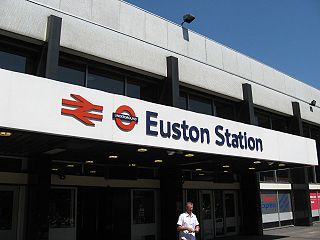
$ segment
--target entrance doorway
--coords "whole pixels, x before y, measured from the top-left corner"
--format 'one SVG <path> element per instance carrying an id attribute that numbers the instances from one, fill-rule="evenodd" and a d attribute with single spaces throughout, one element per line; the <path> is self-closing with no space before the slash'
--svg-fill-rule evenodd
<path id="1" fill-rule="evenodd" d="M 132 215 L 131 224 L 131 240 L 159 240 L 158 233 L 158 202 L 158 191 L 152 189 L 148 190 L 133 189 L 131 192 L 131 208 L 132 212 L 131 217 Z"/>
<path id="2" fill-rule="evenodd" d="M 49 220 L 49 240 L 76 240 L 76 210 L 77 188 L 56 187 L 52 187 L 50 193 L 50 197 Z"/>
<path id="3" fill-rule="evenodd" d="M 209 240 L 217 237 L 224 236 L 235 235 L 239 233 L 239 223 L 240 225 L 239 217 L 238 200 L 238 196 L 237 191 L 233 190 L 185 190 L 184 197 L 185 202 L 190 201 L 194 203 L 194 213 L 198 216 L 200 224 L 201 233 L 201 239 L 205 240 Z"/>
<path id="4" fill-rule="evenodd" d="M 5 239 L 16 240 L 17 238 L 18 223 L 19 201 L 19 187 L 11 186 L 0 186 L 0 239 Z"/>
<path id="5" fill-rule="evenodd" d="M 214 190 L 215 202 L 215 224 L 216 236 L 236 235 L 239 231 L 238 205 L 237 192 L 228 190 Z"/>

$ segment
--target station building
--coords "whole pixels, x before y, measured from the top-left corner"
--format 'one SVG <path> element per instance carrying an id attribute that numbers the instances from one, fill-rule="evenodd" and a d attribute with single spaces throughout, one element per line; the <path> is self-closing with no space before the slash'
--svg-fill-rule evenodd
<path id="1" fill-rule="evenodd" d="M 207 240 L 230 235 L 262 235 L 265 229 L 292 225 L 309 226 L 319 219 L 320 193 L 320 173 L 318 163 L 320 136 L 320 91 L 251 58 L 185 28 L 122 1 L 114 0 L 2 0 L 0 10 L 0 240 L 91 240 L 114 239 L 149 240 L 175 239 L 177 218 L 187 201 L 192 201 L 201 226 L 197 239 Z"/>

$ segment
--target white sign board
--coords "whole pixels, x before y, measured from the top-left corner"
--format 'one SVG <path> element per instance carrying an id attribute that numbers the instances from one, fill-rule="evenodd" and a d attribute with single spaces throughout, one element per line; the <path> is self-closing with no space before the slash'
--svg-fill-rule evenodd
<path id="1" fill-rule="evenodd" d="M 314 165 L 318 165 L 315 140 L 305 138 L 219 118 L 152 103 L 117 95 L 24 74 L 17 73 L 4 70 L 0 70 L 0 87 L 1 91 L 0 98 L 0 126 L 8 128 L 93 139 L 164 148 L 225 155 Z"/>

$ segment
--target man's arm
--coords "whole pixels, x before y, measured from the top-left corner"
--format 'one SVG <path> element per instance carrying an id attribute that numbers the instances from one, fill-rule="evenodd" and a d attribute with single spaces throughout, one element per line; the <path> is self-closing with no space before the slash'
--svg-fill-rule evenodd
<path id="1" fill-rule="evenodd" d="M 181 231 L 188 230 L 189 232 L 193 232 L 194 230 L 194 229 L 190 227 L 187 227 L 179 225 L 177 227 L 177 231 Z"/>

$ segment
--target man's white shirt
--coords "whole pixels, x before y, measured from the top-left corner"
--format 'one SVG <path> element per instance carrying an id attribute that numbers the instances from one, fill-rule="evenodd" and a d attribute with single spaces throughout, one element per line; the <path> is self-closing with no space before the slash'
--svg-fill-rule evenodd
<path id="1" fill-rule="evenodd" d="M 185 227 L 190 227 L 193 229 L 195 229 L 198 224 L 199 226 L 199 223 L 195 214 L 192 213 L 190 216 L 187 212 L 180 214 L 177 224 L 177 225 Z M 192 232 L 187 231 L 189 230 L 179 231 L 179 239 L 182 240 L 195 240 L 195 234 L 196 233 Z"/>

